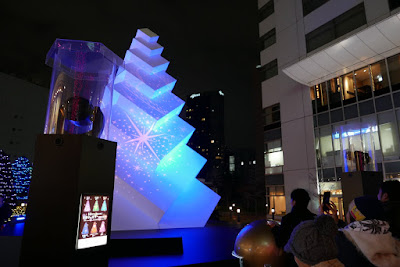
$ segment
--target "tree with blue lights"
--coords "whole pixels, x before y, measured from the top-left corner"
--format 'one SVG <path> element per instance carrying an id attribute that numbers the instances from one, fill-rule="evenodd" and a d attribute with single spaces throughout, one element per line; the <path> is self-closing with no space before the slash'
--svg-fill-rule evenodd
<path id="1" fill-rule="evenodd" d="M 32 165 L 29 160 L 25 157 L 18 157 L 12 164 L 11 170 L 12 170 L 13 181 L 14 187 L 14 191 L 16 195 L 16 199 L 19 200 L 26 200 L 28 199 L 28 195 L 29 187 L 32 175 Z"/>

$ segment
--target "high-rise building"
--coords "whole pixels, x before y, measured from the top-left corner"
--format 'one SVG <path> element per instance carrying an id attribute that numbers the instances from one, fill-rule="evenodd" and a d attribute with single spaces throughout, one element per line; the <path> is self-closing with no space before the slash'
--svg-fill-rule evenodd
<path id="1" fill-rule="evenodd" d="M 23 155 L 33 162 L 34 148 L 37 134 L 43 133 L 48 99 L 48 89 L 31 83 L 13 76 L 2 73 L 0 73 L 0 120 L 2 124 L 0 130 L 0 148 L 10 156 L 10 160 L 13 161 Z"/>
<path id="2" fill-rule="evenodd" d="M 260 58 L 262 64 L 258 65 L 262 78 L 262 99 L 265 118 L 264 136 L 265 150 L 265 172 L 269 205 L 275 205 L 277 213 L 290 212 L 290 191 L 301 186 L 311 193 L 315 209 L 318 204 L 317 198 L 325 191 L 330 191 L 334 194 L 332 198 L 342 209 L 341 173 L 358 170 L 382 171 L 386 179 L 400 178 L 400 141 L 399 137 L 400 111 L 400 2 L 395 0 L 325 0 L 321 1 L 305 0 L 258 0 L 259 14 Z"/>
<path id="3" fill-rule="evenodd" d="M 224 95 L 222 91 L 212 91 L 208 92 L 205 92 L 193 94 L 187 98 L 185 109 L 186 115 L 185 120 L 196 129 L 187 145 L 207 159 L 207 162 L 196 178 L 204 179 L 205 183 L 214 189 L 219 187 L 225 170 L 224 119 Z"/>

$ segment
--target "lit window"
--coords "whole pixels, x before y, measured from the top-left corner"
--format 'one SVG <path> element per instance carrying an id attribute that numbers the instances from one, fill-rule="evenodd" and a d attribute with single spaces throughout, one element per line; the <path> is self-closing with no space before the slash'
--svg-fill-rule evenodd
<path id="1" fill-rule="evenodd" d="M 211 139 L 211 143 L 214 143 L 216 141 L 212 140 Z"/>
<path id="2" fill-rule="evenodd" d="M 256 160 L 254 160 L 253 162 L 254 166 L 256 164 Z"/>
<path id="3" fill-rule="evenodd" d="M 205 118 L 202 118 L 201 121 L 205 121 Z"/>
<path id="4" fill-rule="evenodd" d="M 230 172 L 234 172 L 235 170 L 235 165 L 233 164 L 229 164 L 229 170 Z"/>
<path id="5" fill-rule="evenodd" d="M 268 153 L 264 155 L 265 167 L 270 167 L 283 166 L 284 164 L 283 151 L 279 151 L 279 152 Z"/>
<path id="6" fill-rule="evenodd" d="M 241 163 L 242 167 L 244 164 L 243 160 Z"/>

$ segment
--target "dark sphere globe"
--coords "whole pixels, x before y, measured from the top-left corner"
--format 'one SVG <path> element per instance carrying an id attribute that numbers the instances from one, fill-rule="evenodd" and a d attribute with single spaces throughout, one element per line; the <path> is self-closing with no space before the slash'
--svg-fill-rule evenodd
<path id="1" fill-rule="evenodd" d="M 277 266 L 285 266 L 283 252 L 276 245 L 274 236 L 271 230 L 274 223 L 275 222 L 262 219 L 255 221 L 245 226 L 239 233 L 236 239 L 234 249 L 235 253 L 243 258 L 245 267 L 252 266 L 262 267 L 264 264 L 268 264 L 274 267 Z"/>

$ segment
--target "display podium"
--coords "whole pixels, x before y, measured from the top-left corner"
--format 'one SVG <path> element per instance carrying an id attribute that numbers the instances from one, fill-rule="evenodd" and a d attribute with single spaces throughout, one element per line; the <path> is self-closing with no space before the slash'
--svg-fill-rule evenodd
<path id="1" fill-rule="evenodd" d="M 365 195 L 369 195 L 376 196 L 378 192 L 380 186 L 383 181 L 383 176 L 382 172 L 366 171 L 357 171 L 355 172 L 346 172 L 342 173 L 342 178 L 341 180 L 343 196 L 343 203 L 345 212 L 346 214 L 348 210 L 348 206 L 353 199 L 357 197 Z"/>
<path id="2" fill-rule="evenodd" d="M 110 240 L 116 149 L 117 143 L 83 135 L 43 135 L 37 137 L 35 152 L 33 176 L 30 188 L 26 220 L 22 243 L 20 258 L 20 266 L 108 266 L 106 250 Z"/>

